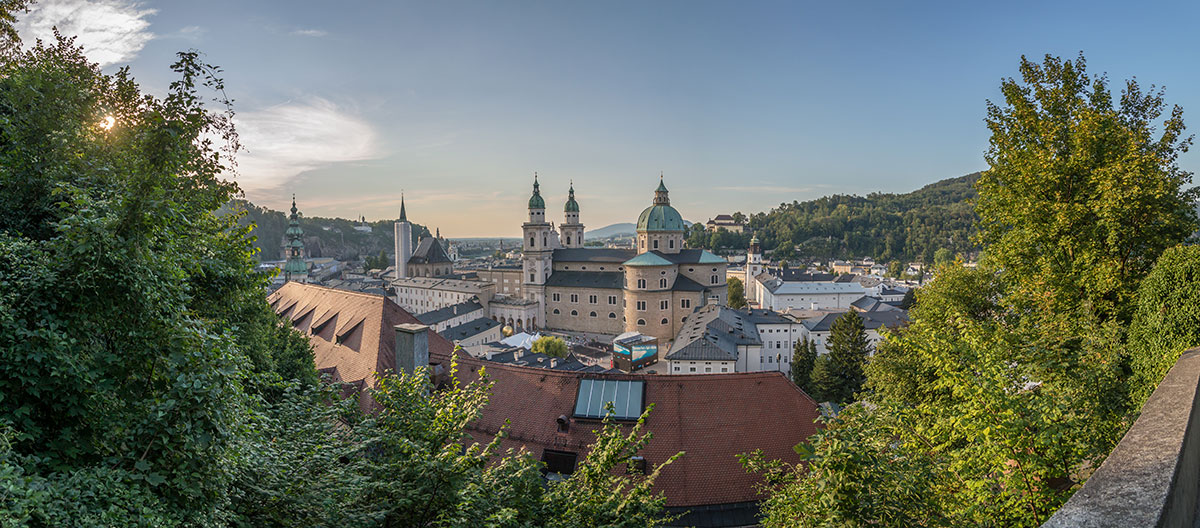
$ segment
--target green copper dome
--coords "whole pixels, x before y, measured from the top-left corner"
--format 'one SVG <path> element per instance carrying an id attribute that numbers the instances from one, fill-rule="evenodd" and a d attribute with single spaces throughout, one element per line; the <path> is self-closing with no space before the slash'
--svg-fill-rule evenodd
<path id="1" fill-rule="evenodd" d="M 579 206 L 575 199 L 574 195 L 573 184 L 572 184 L 569 190 L 569 197 L 567 203 L 566 201 L 564 212 L 572 212 L 579 213 Z"/>
<path id="2" fill-rule="evenodd" d="M 540 195 L 539 185 L 535 172 L 535 181 L 533 185 L 533 193 L 529 201 L 529 209 L 545 209 L 545 204 L 544 200 Z"/>
<path id="3" fill-rule="evenodd" d="M 655 192 L 654 205 L 644 210 L 639 217 L 637 225 L 637 232 L 649 231 L 654 232 L 682 232 L 686 227 L 681 216 L 676 209 L 670 206 L 668 191 L 660 175 L 660 184 Z"/>

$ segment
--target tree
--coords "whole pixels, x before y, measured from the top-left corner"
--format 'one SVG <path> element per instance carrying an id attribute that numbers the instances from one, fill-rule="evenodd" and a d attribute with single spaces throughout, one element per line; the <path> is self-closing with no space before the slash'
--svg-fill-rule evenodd
<path id="1" fill-rule="evenodd" d="M 728 295 L 728 307 L 736 309 L 747 308 L 747 303 L 744 290 L 743 282 L 739 279 L 735 277 L 731 277 L 727 279 Z"/>
<path id="2" fill-rule="evenodd" d="M 533 343 L 531 351 L 535 353 L 545 354 L 554 357 L 563 358 L 567 357 L 569 351 L 566 342 L 560 338 L 552 336 L 541 336 Z"/>
<path id="3" fill-rule="evenodd" d="M 835 403 L 841 403 L 840 397 L 843 385 L 828 354 L 816 356 L 809 378 L 808 388 L 804 391 L 819 402 L 831 401 Z"/>
<path id="4" fill-rule="evenodd" d="M 897 261 L 890 261 L 887 266 L 887 275 L 890 277 L 900 279 L 903 275 L 905 270 L 905 266 L 901 262 Z"/>
<path id="5" fill-rule="evenodd" d="M 1200 295 L 1194 285 L 1200 284 L 1200 246 L 1179 246 L 1165 251 L 1139 289 L 1135 314 L 1129 331 L 1128 348 L 1131 352 L 1132 377 L 1130 381 L 1133 404 L 1138 405 L 1144 402 L 1185 350 L 1200 345 Z"/>
<path id="6" fill-rule="evenodd" d="M 915 304 L 916 300 L 916 288 L 909 288 L 905 293 L 900 303 L 899 307 L 904 310 L 908 310 Z"/>
<path id="7" fill-rule="evenodd" d="M 987 246 L 987 256 L 1014 281 L 1011 301 L 1039 308 L 1043 313 L 1077 317 L 1075 306 L 1098 316 L 1128 322 L 1137 284 L 1166 248 L 1176 245 L 1196 231 L 1195 189 L 1187 187 L 1192 175 L 1178 167 L 1177 157 L 1188 150 L 1193 138 L 1185 135 L 1181 107 L 1173 107 L 1159 128 L 1156 122 L 1167 112 L 1162 90 L 1144 91 L 1135 79 L 1127 81 L 1118 101 L 1114 101 L 1105 76 L 1089 77 L 1082 53 L 1074 62 L 1047 55 L 1040 64 L 1021 58 L 1021 80 L 1003 80 L 1004 106 L 988 103 L 987 124 L 992 134 L 986 158 L 990 167 L 978 180 L 979 241 Z"/>
<path id="8" fill-rule="evenodd" d="M 825 394 L 826 397 L 839 403 L 850 402 L 861 387 L 864 380 L 864 368 L 870 348 L 870 343 L 866 335 L 862 319 L 853 309 L 839 317 L 832 325 L 827 346 L 830 360 L 829 368 L 837 382 L 837 389 L 832 393 Z"/>
<path id="9" fill-rule="evenodd" d="M 794 344 L 793 359 L 791 364 L 790 371 L 792 381 L 795 385 L 811 395 L 810 380 L 817 354 L 812 342 L 805 336 Z"/>
<path id="10" fill-rule="evenodd" d="M 365 267 L 370 270 L 381 270 L 386 268 L 390 265 L 386 250 L 380 250 L 379 254 L 374 256 L 367 256 L 364 263 Z"/>
<path id="11" fill-rule="evenodd" d="M 955 257 L 952 251 L 946 248 L 939 248 L 934 254 L 934 264 L 939 267 L 950 264 L 954 262 Z"/>

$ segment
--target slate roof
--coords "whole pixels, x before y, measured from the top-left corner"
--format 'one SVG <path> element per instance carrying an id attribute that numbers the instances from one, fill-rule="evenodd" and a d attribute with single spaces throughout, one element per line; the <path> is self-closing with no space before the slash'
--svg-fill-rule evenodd
<path id="1" fill-rule="evenodd" d="M 427 237 L 422 239 L 413 253 L 408 262 L 411 264 L 423 264 L 450 263 L 452 262 L 437 238 L 433 237 Z"/>
<path id="2" fill-rule="evenodd" d="M 419 323 L 418 319 L 384 296 L 340 290 L 296 282 L 288 282 L 266 298 L 275 312 L 288 318 L 296 329 L 307 335 L 314 350 L 314 359 L 317 369 L 332 376 L 336 380 L 354 384 L 361 389 L 375 386 L 375 373 L 395 370 L 395 324 Z M 441 363 L 448 359 L 453 347 L 452 343 L 430 331 L 429 342 L 431 363 Z M 364 393 L 360 405 L 366 410 L 374 405 L 369 393 Z"/>
<path id="3" fill-rule="evenodd" d="M 677 275 L 674 283 L 672 287 L 672 291 L 683 291 L 702 292 L 708 289 L 707 287 L 683 275 Z"/>
<path id="4" fill-rule="evenodd" d="M 747 317 L 744 312 L 713 304 L 709 304 L 698 309 L 687 317 L 666 358 L 670 360 L 691 360 L 736 361 L 739 355 L 738 346 L 762 345 L 755 326 Z"/>
<path id="5" fill-rule="evenodd" d="M 650 251 L 640 254 L 624 263 L 625 266 L 671 266 L 676 264 L 671 261 L 658 254 L 654 251 Z"/>
<path id="6" fill-rule="evenodd" d="M 557 262 L 585 262 L 608 263 L 623 263 L 636 255 L 636 250 L 631 249 L 613 248 L 560 248 L 553 251 L 553 260 Z"/>
<path id="7" fill-rule="evenodd" d="M 575 271 L 554 271 L 546 280 L 546 287 L 596 288 L 603 289 L 619 289 L 623 287 L 624 276 L 623 272 Z"/>
<path id="8" fill-rule="evenodd" d="M 483 307 L 481 303 L 476 299 L 473 298 L 467 301 L 420 314 L 416 315 L 417 320 L 423 324 L 428 325 L 435 325 L 462 315 L 477 311 L 482 311 Z"/>
<path id="9" fill-rule="evenodd" d="M 778 372 L 742 373 L 664 376 L 615 373 L 584 373 L 523 367 L 466 357 L 460 360 L 460 375 L 466 382 L 475 378 L 479 367 L 486 366 L 488 376 L 494 383 L 489 405 L 483 409 L 481 418 L 467 427 L 469 432 L 478 442 L 489 442 L 502 427 L 507 431 L 500 448 L 524 448 L 539 458 L 544 449 L 577 452 L 581 460 L 594 440 L 597 421 L 571 418 L 581 379 L 636 380 L 645 382 L 645 402 L 656 406 L 646 420 L 644 430 L 655 436 L 640 453 L 651 468 L 681 451 L 685 454 L 662 470 L 653 491 L 665 493 L 668 508 L 738 503 L 762 499 L 756 485 L 762 482 L 760 475 L 747 472 L 740 466 L 736 455 L 762 449 L 766 458 L 796 464 L 800 457 L 792 448 L 816 432 L 817 403 Z M 556 418 L 566 416 L 570 421 L 567 433 L 557 433 Z"/>
<path id="10" fill-rule="evenodd" d="M 864 312 L 855 312 L 862 318 L 865 329 L 870 330 L 877 330 L 882 327 L 893 328 L 904 325 L 908 322 L 907 314 L 901 310 L 888 310 L 886 311 Z M 803 324 L 812 332 L 829 332 L 834 322 L 847 312 L 836 312 L 826 314 L 822 316 L 805 320 Z"/>
<path id="11" fill-rule="evenodd" d="M 864 294 L 866 290 L 862 285 L 854 283 L 832 282 L 792 282 L 782 281 L 776 277 L 762 283 L 772 294 L 779 295 L 807 294 L 811 295 L 820 294 Z"/>
<path id="12" fill-rule="evenodd" d="M 502 324 L 487 317 L 480 317 L 480 318 L 452 327 L 451 327 L 439 333 L 442 337 L 452 342 L 467 339 L 481 334 L 501 325 Z"/>
<path id="13" fill-rule="evenodd" d="M 877 298 L 866 296 L 864 296 L 851 303 L 851 306 L 855 309 L 861 312 L 894 311 L 892 310 L 900 310 L 894 306 L 883 302 Z"/>
<path id="14" fill-rule="evenodd" d="M 763 309 L 750 309 L 745 314 L 745 319 L 756 325 L 761 324 L 795 324 L 797 321 L 790 319 L 775 311 Z"/>
<path id="15" fill-rule="evenodd" d="M 773 276 L 789 282 L 833 282 L 839 275 L 828 273 L 810 273 L 802 269 L 791 268 L 787 269 L 777 268 L 771 268 L 767 271 Z"/>
<path id="16" fill-rule="evenodd" d="M 682 249 L 678 254 L 660 254 L 674 263 L 679 264 L 727 264 L 726 260 L 704 249 Z"/>

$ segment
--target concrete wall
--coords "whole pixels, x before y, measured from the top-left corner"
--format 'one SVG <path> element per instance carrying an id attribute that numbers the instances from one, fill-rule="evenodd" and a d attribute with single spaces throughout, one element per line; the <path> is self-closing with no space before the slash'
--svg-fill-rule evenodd
<path id="1" fill-rule="evenodd" d="M 1197 404 L 1200 384 L 1200 349 L 1192 349 L 1183 354 L 1142 408 L 1140 416 L 1106 460 L 1074 495 L 1044 524 L 1043 528 L 1096 527 L 1191 527 L 1196 525 L 1200 475 L 1200 410 Z"/>

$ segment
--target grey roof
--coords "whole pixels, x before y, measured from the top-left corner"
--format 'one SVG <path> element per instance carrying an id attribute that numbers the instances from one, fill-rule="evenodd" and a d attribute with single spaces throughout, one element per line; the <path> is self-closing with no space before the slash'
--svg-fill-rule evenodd
<path id="1" fill-rule="evenodd" d="M 586 262 L 609 263 L 619 264 L 624 262 L 637 255 L 636 250 L 631 249 L 613 248 L 563 248 L 553 250 L 553 260 L 560 262 Z"/>
<path id="2" fill-rule="evenodd" d="M 895 306 L 883 302 L 877 298 L 866 296 L 864 296 L 851 303 L 851 306 L 861 312 L 867 312 L 886 311 L 899 310 Z"/>
<path id="3" fill-rule="evenodd" d="M 693 280 L 683 275 L 677 275 L 674 283 L 672 287 L 672 291 L 686 291 L 701 292 L 707 290 L 705 286 L 700 284 Z"/>
<path id="4" fill-rule="evenodd" d="M 663 253 L 655 251 L 654 252 L 676 264 L 727 264 L 725 260 L 703 249 L 682 249 L 677 253 L 673 254 L 669 253 Z"/>
<path id="5" fill-rule="evenodd" d="M 455 317 L 484 309 L 481 304 L 477 299 L 472 299 L 464 302 L 417 315 L 416 318 L 423 324 L 432 325 L 449 320 Z"/>
<path id="6" fill-rule="evenodd" d="M 617 372 L 613 370 L 594 365 L 586 365 L 570 354 L 565 358 L 553 358 L 545 354 L 532 353 L 517 347 L 510 347 L 501 352 L 492 354 L 491 358 L 483 357 L 489 361 L 517 365 L 555 370 L 592 373 L 593 372 Z M 520 358 L 515 356 L 520 352 Z"/>
<path id="7" fill-rule="evenodd" d="M 421 240 L 408 262 L 414 264 L 452 263 L 436 237 L 426 237 Z"/>
<path id="8" fill-rule="evenodd" d="M 486 317 L 479 318 L 447 329 L 438 333 L 444 338 L 451 341 L 462 340 L 481 334 L 493 328 L 501 326 L 501 323 Z"/>
<path id="9" fill-rule="evenodd" d="M 746 319 L 755 325 L 762 324 L 795 324 L 794 320 L 790 319 L 775 311 L 763 309 L 750 309 L 745 315 Z"/>
<path id="10" fill-rule="evenodd" d="M 836 274 L 826 273 L 810 273 L 805 270 L 793 268 L 789 269 L 775 268 L 771 268 L 767 271 L 773 276 L 789 282 L 831 282 L 838 277 Z"/>
<path id="11" fill-rule="evenodd" d="M 713 304 L 709 304 L 698 309 L 688 316 L 666 359 L 673 360 L 734 361 L 738 359 L 738 346 L 761 345 L 755 325 L 747 317 L 747 313 Z"/>
<path id="12" fill-rule="evenodd" d="M 624 274 L 620 272 L 580 271 L 555 271 L 546 279 L 546 287 L 596 288 L 607 289 L 621 289 L 623 286 Z"/>
<path id="13" fill-rule="evenodd" d="M 907 314 L 901 310 L 885 310 L 887 311 L 863 312 L 855 312 L 862 318 L 865 329 L 870 330 L 877 330 L 881 327 L 892 328 L 904 325 L 908 322 Z M 826 314 L 820 317 L 805 320 L 804 323 L 810 332 L 828 332 L 836 320 L 847 312 L 837 312 Z"/>

